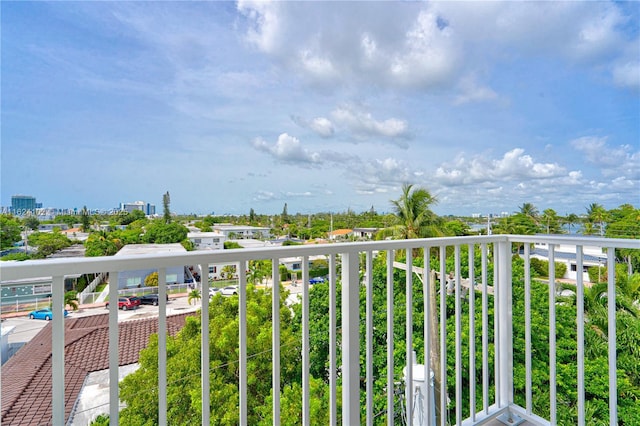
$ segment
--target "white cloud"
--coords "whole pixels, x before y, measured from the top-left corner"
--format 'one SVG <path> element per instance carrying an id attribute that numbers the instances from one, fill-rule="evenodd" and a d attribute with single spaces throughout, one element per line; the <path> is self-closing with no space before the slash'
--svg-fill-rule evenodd
<path id="1" fill-rule="evenodd" d="M 324 117 L 318 117 L 308 120 L 298 116 L 291 116 L 292 121 L 301 127 L 310 129 L 323 138 L 329 138 L 333 136 L 335 132 L 333 124 L 330 120 Z"/>
<path id="2" fill-rule="evenodd" d="M 337 3 L 313 3 L 240 1 L 237 8 L 248 21 L 244 33 L 246 40 L 263 52 L 276 58 L 284 65 L 297 71 L 307 81 L 329 87 L 373 84 L 382 87 L 407 87 L 413 89 L 438 89 L 455 85 L 460 76 L 486 68 L 490 69 L 510 55 L 495 56 L 497 51 L 524 52 L 559 58 L 574 63 L 592 65 L 610 70 L 616 84 L 626 87 L 637 87 L 633 72 L 637 65 L 627 66 L 631 60 L 637 61 L 637 40 L 629 40 L 622 27 L 631 19 L 615 4 L 608 2 L 453 2 L 365 4 Z M 477 83 L 476 90 L 460 96 L 459 102 L 492 98 L 492 89 Z M 332 29 L 327 31 L 327 21 L 331 23 Z M 627 61 L 614 61 L 625 56 Z M 635 54 L 626 54 L 629 49 Z"/>
<path id="3" fill-rule="evenodd" d="M 252 144 L 255 149 L 268 153 L 275 158 L 280 161 L 288 163 L 294 163 L 317 164 L 321 163 L 320 154 L 316 152 L 312 152 L 302 147 L 300 140 L 283 132 L 278 138 L 277 142 L 273 145 L 260 138 L 256 138 Z"/>
<path id="4" fill-rule="evenodd" d="M 347 129 L 350 134 L 355 138 L 359 140 L 363 140 L 380 137 L 394 140 L 401 145 L 406 146 L 406 142 L 402 141 L 410 136 L 407 121 L 396 118 L 389 118 L 385 120 L 377 120 L 369 113 L 363 111 L 352 105 L 344 105 L 335 109 L 331 114 L 335 123 Z"/>
<path id="5" fill-rule="evenodd" d="M 394 80 L 402 85 L 422 87 L 438 86 L 451 80 L 457 67 L 457 56 L 458 50 L 451 38 L 451 31 L 447 28 L 442 28 L 439 24 L 437 15 L 428 11 L 421 11 L 413 26 L 406 34 L 404 49 L 393 56 L 390 68 L 390 73 Z"/>
<path id="6" fill-rule="evenodd" d="M 392 188 L 399 188 L 402 183 L 413 181 L 414 174 L 406 163 L 400 160 L 388 157 L 390 158 L 363 161 L 356 165 L 354 163 L 350 168 L 349 172 L 356 183 L 355 184 L 356 191 L 361 194 L 370 194 L 382 192 L 386 192 Z"/>
<path id="7" fill-rule="evenodd" d="M 572 140 L 571 144 L 574 148 L 583 153 L 588 162 L 599 167 L 603 176 L 609 177 L 622 175 L 630 179 L 640 180 L 640 150 L 629 145 L 611 146 L 607 144 L 608 137 L 587 136 Z"/>
<path id="8" fill-rule="evenodd" d="M 459 93 L 454 100 L 454 104 L 458 105 L 475 102 L 487 102 L 499 100 L 498 94 L 494 90 L 489 87 L 479 85 L 474 76 L 468 76 L 460 80 L 458 87 Z"/>
<path id="9" fill-rule="evenodd" d="M 630 61 L 614 65 L 612 70 L 613 80 L 616 85 L 622 87 L 631 89 L 637 92 L 640 92 L 640 61 L 636 60 L 630 60 Z"/>
<path id="10" fill-rule="evenodd" d="M 275 51 L 280 42 L 280 38 L 282 27 L 281 19 L 279 15 L 279 4 L 275 1 L 262 0 L 258 1 L 246 0 L 239 0 L 237 3 L 237 10 L 245 16 L 251 26 L 246 31 L 246 36 L 248 41 L 256 45 L 262 50 L 269 53 Z"/>
<path id="11" fill-rule="evenodd" d="M 440 183 L 444 185 L 469 185 L 484 182 L 507 181 L 517 180 L 525 178 L 538 180 L 561 177 L 566 175 L 565 168 L 555 163 L 538 163 L 529 155 L 524 154 L 524 150 L 519 147 L 507 152 L 499 159 L 489 159 L 479 155 L 468 159 L 461 155 L 456 158 L 451 164 L 444 163 L 436 169 L 434 177 Z"/>

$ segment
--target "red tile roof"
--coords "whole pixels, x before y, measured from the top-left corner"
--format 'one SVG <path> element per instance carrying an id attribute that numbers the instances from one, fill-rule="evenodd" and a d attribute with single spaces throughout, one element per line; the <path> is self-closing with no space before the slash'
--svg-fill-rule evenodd
<path id="1" fill-rule="evenodd" d="M 48 324 L 31 341 L 26 344 L 2 366 L 1 374 L 2 384 L 2 396 L 1 423 L 9 425 L 49 425 L 52 420 L 52 325 Z M 65 319 L 65 418 L 68 418 L 83 385 L 86 375 L 91 372 L 108 369 L 108 314 Z M 126 365 L 138 362 L 139 351 L 147 346 L 150 335 L 157 332 L 158 325 L 157 318 L 150 318 L 119 323 L 119 365 Z M 169 335 L 174 335 L 184 326 L 187 316 L 196 315 L 195 313 L 167 316 L 167 330 Z"/>

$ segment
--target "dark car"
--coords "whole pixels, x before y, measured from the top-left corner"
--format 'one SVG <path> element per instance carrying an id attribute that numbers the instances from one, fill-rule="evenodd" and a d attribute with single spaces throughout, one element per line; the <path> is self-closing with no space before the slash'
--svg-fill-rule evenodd
<path id="1" fill-rule="evenodd" d="M 133 298 L 125 297 L 119 297 L 118 300 L 118 309 L 126 310 L 130 309 L 134 309 L 138 307 L 140 301 L 138 300 L 130 300 Z M 106 303 L 106 308 L 109 308 L 109 302 Z"/>
<path id="2" fill-rule="evenodd" d="M 140 297 L 140 300 L 141 304 L 144 304 L 156 306 L 159 304 L 159 295 L 157 294 L 148 294 Z M 168 302 L 169 298 L 168 295 L 166 295 L 166 299 Z"/>
<path id="3" fill-rule="evenodd" d="M 137 306 L 141 305 L 141 299 L 142 298 L 135 296 L 128 297 L 132 303 Z"/>

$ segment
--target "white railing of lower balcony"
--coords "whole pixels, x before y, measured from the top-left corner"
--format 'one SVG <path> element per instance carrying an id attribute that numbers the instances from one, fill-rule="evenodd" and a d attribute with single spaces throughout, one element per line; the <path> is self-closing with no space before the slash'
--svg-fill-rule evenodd
<path id="1" fill-rule="evenodd" d="M 64 275 L 109 272 L 110 283 L 117 283 L 119 271 L 155 268 L 159 271 L 158 364 L 158 424 L 167 425 L 167 378 L 166 271 L 169 267 L 192 265 L 200 268 L 202 277 L 206 277 L 210 264 L 236 263 L 239 271 L 246 271 L 250 260 L 272 260 L 272 389 L 281 390 L 280 339 L 280 290 L 279 259 L 297 257 L 302 258 L 302 319 L 302 400 L 300 418 L 303 425 L 313 424 L 310 408 L 309 256 L 328 255 L 329 317 L 329 356 L 330 424 L 398 424 L 402 415 L 411 424 L 431 424 L 435 418 L 438 424 L 477 425 L 499 417 L 509 425 L 521 418 L 531 424 L 556 424 L 558 420 L 556 369 L 556 306 L 559 300 L 557 291 L 548 291 L 548 330 L 532 330 L 531 296 L 532 288 L 530 244 L 545 243 L 549 248 L 549 283 L 555 283 L 554 247 L 570 245 L 576 248 L 577 271 L 583 271 L 583 246 L 606 248 L 608 265 L 615 263 L 615 249 L 640 249 L 640 241 L 615 239 L 493 235 L 484 236 L 337 244 L 103 258 L 61 259 L 2 264 L 2 281 L 47 276 L 53 277 L 53 312 L 64 310 Z M 379 370 L 384 377 L 374 377 L 374 331 L 374 313 L 383 306 L 374 306 L 374 262 L 384 262 L 386 273 L 386 367 Z M 52 351 L 53 367 L 52 424 L 65 425 L 64 317 L 54 314 Z M 245 274 L 239 273 L 239 424 L 248 425 L 247 355 L 247 280 Z M 532 354 L 540 349 L 533 347 L 532 333 L 548 334 L 548 408 L 537 409 L 533 399 Z M 577 273 L 576 284 L 578 425 L 585 425 L 584 332 L 584 282 L 582 273 Z M 109 310 L 110 422 L 118 425 L 118 310 Z M 618 424 L 616 339 L 611 337 L 608 341 L 609 424 Z M 514 312 L 512 253 L 517 246 L 522 246 L 524 312 Z M 201 395 L 209 395 L 209 328 L 201 327 Z M 414 364 L 414 350 L 424 363 L 433 367 L 437 385 L 432 389 L 426 377 L 419 389 L 408 384 L 398 392 L 398 383 L 411 384 L 419 372 Z M 395 322 L 401 320 L 406 324 L 403 357 L 395 355 L 401 350 L 394 341 Z M 392 314 L 397 300 L 396 290 L 405 285 L 405 317 Z M 608 336 L 616 336 L 616 305 L 608 303 Z M 524 349 L 514 343 L 514 319 L 524 322 Z M 280 425 L 280 391 L 273 393 L 273 425 Z M 615 300 L 616 293 L 614 269 L 608 268 L 608 300 Z M 514 392 L 514 373 L 525 371 L 524 392 Z M 210 400 L 201 398 L 202 424 L 209 425 Z M 209 301 L 204 291 L 201 303 L 202 324 L 208 324 Z M 375 402 L 375 382 L 386 381 L 384 395 Z M 360 315 L 361 289 L 364 285 L 365 318 Z M 110 285 L 109 300 L 118 298 L 118 286 Z M 405 378 L 396 373 L 398 365 L 406 366 Z M 415 254 L 421 255 L 422 266 L 414 266 Z M 338 409 L 338 383 L 341 388 L 341 410 Z M 467 267 L 462 270 L 464 252 L 468 253 Z M 439 329 L 430 319 L 439 315 Z M 422 298 L 423 306 L 416 306 L 415 296 Z M 447 319 L 451 315 L 454 326 L 447 327 Z M 423 409 L 422 423 L 414 423 Z M 475 288 L 465 297 L 465 286 Z M 453 331 L 454 345 L 446 336 Z M 405 260 L 396 261 L 398 254 L 404 254 Z M 341 300 L 340 313 L 337 307 L 337 297 Z M 422 324 L 422 330 L 415 330 L 415 324 Z M 404 284 L 396 280 L 404 274 Z M 469 325 L 461 323 L 466 315 Z M 361 352 L 361 339 L 366 341 Z"/>

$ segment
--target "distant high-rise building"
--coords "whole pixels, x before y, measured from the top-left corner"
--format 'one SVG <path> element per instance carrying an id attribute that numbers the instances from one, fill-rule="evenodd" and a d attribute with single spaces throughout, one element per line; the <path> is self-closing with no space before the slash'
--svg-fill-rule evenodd
<path id="1" fill-rule="evenodd" d="M 131 203 L 120 203 L 120 210 L 130 212 L 137 210 L 143 211 L 147 215 L 155 215 L 155 205 L 148 203 L 143 202 L 145 201 L 136 201 Z"/>
<path id="2" fill-rule="evenodd" d="M 29 213 L 35 213 L 37 208 L 38 209 L 42 208 L 42 203 L 37 203 L 35 197 L 23 195 L 15 195 L 11 197 L 11 212 L 16 215 L 21 216 L 25 215 Z"/>

